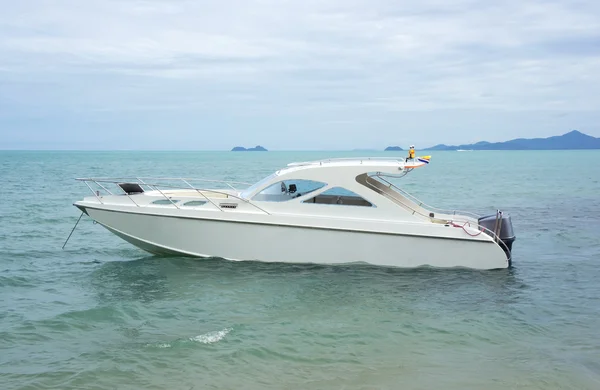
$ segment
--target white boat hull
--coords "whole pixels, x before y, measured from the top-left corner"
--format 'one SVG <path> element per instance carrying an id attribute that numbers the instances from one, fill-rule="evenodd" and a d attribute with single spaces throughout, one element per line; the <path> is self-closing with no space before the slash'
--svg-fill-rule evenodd
<path id="1" fill-rule="evenodd" d="M 229 220 L 154 214 L 79 205 L 90 217 L 123 239 L 149 252 L 157 254 L 178 254 L 202 257 L 216 257 L 232 260 L 254 260 L 270 262 L 335 264 L 361 262 L 384 266 L 407 267 L 432 266 L 437 267 L 465 267 L 477 269 L 489 269 L 506 268 L 510 265 L 505 253 L 498 244 L 491 240 L 444 237 L 388 231 L 372 231 L 350 227 L 299 226 L 300 225 L 252 221 Z"/>

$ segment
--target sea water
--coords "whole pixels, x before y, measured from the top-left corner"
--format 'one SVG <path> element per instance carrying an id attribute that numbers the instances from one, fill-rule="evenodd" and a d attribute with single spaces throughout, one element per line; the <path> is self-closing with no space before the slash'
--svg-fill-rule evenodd
<path id="1" fill-rule="evenodd" d="M 80 213 L 71 203 L 91 193 L 74 177 L 122 176 L 198 177 L 253 182 L 292 161 L 365 154 L 333 152 L 2 152 L 0 159 L 0 389 L 400 389 L 599 389 L 600 383 L 600 152 L 433 152 L 430 165 L 403 178 L 403 187 L 431 205 L 493 214 L 499 208 L 512 216 L 517 239 L 514 245 L 514 268 L 494 271 L 386 268 L 361 264 L 332 266 L 306 264 L 298 265 L 152 256 L 126 243 L 84 217 L 64 250 L 60 249 Z M 255 245 L 270 245 L 268 236 Z M 383 152 L 370 155 L 398 156 Z"/>

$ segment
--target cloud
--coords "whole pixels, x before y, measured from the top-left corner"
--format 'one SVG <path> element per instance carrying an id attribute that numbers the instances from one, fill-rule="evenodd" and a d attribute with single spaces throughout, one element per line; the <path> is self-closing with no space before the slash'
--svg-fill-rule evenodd
<path id="1" fill-rule="evenodd" d="M 452 128 L 452 141 L 458 143 L 476 138 L 502 139 L 508 132 L 495 123 L 473 124 L 473 115 L 490 118 L 511 118 L 518 135 L 551 135 L 577 125 L 583 131 L 600 136 L 598 121 L 600 74 L 600 3 L 593 1 L 505 1 L 461 0 L 450 2 L 438 0 L 406 1 L 378 0 L 286 1 L 280 0 L 186 1 L 131 0 L 45 1 L 24 0 L 4 4 L 0 19 L 0 124 L 3 129 L 26 125 L 41 133 L 67 137 L 102 113 L 102 124 L 118 128 L 137 120 L 166 123 L 178 114 L 177 123 L 184 128 L 201 121 L 237 137 L 246 136 L 255 143 L 273 142 L 284 148 L 300 142 L 308 148 L 338 144 L 342 147 L 360 147 L 349 142 L 367 142 L 365 131 L 389 144 L 395 130 L 409 121 L 420 142 L 436 143 Z M 282 129 L 295 129 L 302 122 L 306 139 L 282 135 Z M 27 121 L 32 117 L 48 117 L 47 128 Z M 339 141 L 340 125 L 356 136 Z M 455 121 L 451 127 L 431 118 L 437 116 Z M 310 136 L 318 134 L 320 141 L 311 143 Z M 552 124 L 546 117 L 564 118 Z M 511 121 L 501 120 L 502 126 L 511 126 Z M 239 119 L 232 124 L 224 115 Z M 208 145 L 221 147 L 217 140 Z"/>

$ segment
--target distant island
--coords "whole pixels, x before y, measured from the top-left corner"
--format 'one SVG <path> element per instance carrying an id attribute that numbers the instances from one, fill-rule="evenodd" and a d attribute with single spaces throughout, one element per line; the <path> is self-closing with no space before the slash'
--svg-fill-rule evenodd
<path id="1" fill-rule="evenodd" d="M 244 151 L 267 151 L 267 149 L 259 145 L 255 146 L 257 147 L 249 148 L 247 148 L 239 146 L 234 147 L 231 151 L 237 152 Z"/>
<path id="2" fill-rule="evenodd" d="M 472 144 L 452 145 L 439 144 L 423 150 L 442 151 L 467 150 L 562 150 L 585 149 L 600 149 L 600 138 L 598 138 L 584 134 L 576 130 L 559 136 L 554 136 L 546 138 L 540 138 L 528 139 L 520 138 L 502 142 L 491 143 L 483 141 Z"/>
<path id="3" fill-rule="evenodd" d="M 389 146 L 383 151 L 403 151 L 403 149 L 401 147 L 397 146 Z"/>

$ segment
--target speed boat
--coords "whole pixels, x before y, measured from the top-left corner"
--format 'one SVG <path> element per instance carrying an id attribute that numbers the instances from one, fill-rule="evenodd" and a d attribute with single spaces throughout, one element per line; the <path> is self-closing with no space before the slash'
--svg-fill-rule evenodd
<path id="1" fill-rule="evenodd" d="M 488 269 L 506 268 L 510 266 L 512 245 L 515 238 L 510 216 L 499 211 L 484 217 L 466 212 L 440 210 L 425 204 L 397 186 L 393 181 L 429 164 L 430 156 L 411 159 L 360 158 L 336 159 L 291 163 L 254 184 L 177 178 L 79 178 L 94 194 L 73 204 L 96 222 L 126 241 L 153 254 L 170 254 L 270 262 L 332 264 L 361 262 L 384 266 L 409 267 L 425 266 Z"/>

